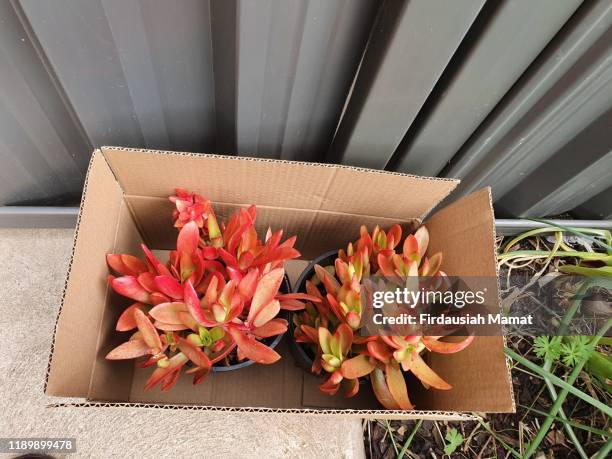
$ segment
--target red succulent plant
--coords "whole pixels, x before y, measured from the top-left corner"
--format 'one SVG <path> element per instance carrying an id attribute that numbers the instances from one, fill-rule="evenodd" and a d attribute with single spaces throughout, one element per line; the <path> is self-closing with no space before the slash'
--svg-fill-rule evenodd
<path id="1" fill-rule="evenodd" d="M 430 234 L 423 225 L 414 234 L 407 235 L 400 254 L 395 250 L 401 240 L 402 229 L 396 224 L 386 232 L 376 227 L 371 235 L 363 225 L 358 241 L 349 244 L 346 251 L 340 250 L 333 266 L 315 266 L 315 275 L 305 283 L 306 292 L 312 297 L 318 297 L 318 303 L 307 302 L 304 311 L 294 315 L 294 337 L 297 342 L 309 346 L 315 353 L 312 369 L 315 374 L 326 373 L 324 381 L 320 386 L 320 390 L 329 394 L 335 394 L 343 383 L 346 396 L 353 396 L 359 391 L 359 378 L 369 377 L 374 393 L 381 404 L 388 409 L 414 409 L 409 397 L 403 371 L 413 373 L 425 386 L 447 391 L 452 387 L 432 370 L 421 357 L 422 352 L 454 353 L 466 348 L 473 340 L 474 336 L 468 336 L 462 342 L 454 343 L 441 341 L 442 336 L 361 336 L 356 333 L 362 326 L 361 316 L 363 306 L 361 302 L 362 279 L 372 274 L 386 278 L 400 278 L 407 283 L 413 280 L 418 280 L 418 276 L 441 277 L 446 275 L 441 270 L 442 254 L 437 253 L 428 258 L 426 254 Z M 316 287 L 321 283 L 324 293 Z"/>
<path id="2" fill-rule="evenodd" d="M 146 357 L 141 366 L 157 365 L 145 386 L 148 390 L 160 383 L 162 390 L 169 390 L 177 381 L 183 367 L 189 366 L 185 373 L 194 374 L 194 384 L 203 380 L 215 364 L 226 362 L 234 350 L 236 360 L 249 359 L 257 363 L 270 364 L 280 359 L 280 355 L 261 340 L 285 333 L 288 321 L 278 316 L 281 310 L 299 310 L 304 308 L 303 300 L 318 302 L 318 298 L 305 294 L 278 293 L 285 275 L 284 262 L 300 255 L 294 247 L 295 235 L 282 242 L 282 230 L 272 233 L 269 229 L 264 242 L 260 240 L 255 229 L 256 207 L 236 210 L 226 224 L 219 224 L 210 201 L 197 194 L 178 189 L 170 199 L 176 206 L 173 214 L 175 227 L 180 228 L 175 250 L 171 251 L 168 262 L 164 264 L 143 244 L 144 260 L 125 254 L 107 254 L 107 263 L 116 276 L 109 275 L 110 286 L 119 294 L 136 301 L 120 315 L 116 328 L 119 332 L 136 330 L 128 340 L 108 353 L 106 359 L 130 359 Z"/>

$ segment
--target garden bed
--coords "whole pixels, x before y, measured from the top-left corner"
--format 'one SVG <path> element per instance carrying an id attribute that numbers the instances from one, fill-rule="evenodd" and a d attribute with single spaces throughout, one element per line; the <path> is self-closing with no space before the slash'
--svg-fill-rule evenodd
<path id="1" fill-rule="evenodd" d="M 591 358 L 579 372 L 573 386 L 579 393 L 569 393 L 547 429 L 545 423 L 553 409 L 556 397 L 561 395 L 563 388 L 553 385 L 554 397 L 544 378 L 537 373 L 550 367 L 550 372 L 566 382 L 580 362 L 581 346 L 589 341 L 587 337 L 565 338 L 561 344 L 562 348 L 552 346 L 553 338 L 531 338 L 523 336 L 508 336 L 507 348 L 514 353 L 512 377 L 517 412 L 513 413 L 478 415 L 477 421 L 457 422 L 423 421 L 364 421 L 365 450 L 368 457 L 375 458 L 408 457 L 523 457 L 530 454 L 536 457 L 608 457 L 612 447 L 609 408 L 612 404 L 610 385 L 611 345 L 610 338 L 601 338 L 596 349 L 599 365 L 594 365 Z M 609 232 L 599 230 L 582 235 L 573 230 L 562 227 L 557 231 L 533 232 L 515 242 L 513 237 L 498 241 L 507 254 L 500 257 L 501 278 L 511 270 L 516 274 L 533 278 L 545 274 L 576 271 L 576 267 L 581 268 L 583 273 L 597 274 L 597 278 L 604 279 L 610 263 Z M 588 294 L 589 306 L 610 317 L 610 289 L 595 286 Z M 587 253 L 602 254 L 602 260 L 582 262 Z M 547 256 L 534 257 L 533 251 L 548 252 Z M 502 286 L 502 296 L 516 294 Z M 524 366 L 528 361 L 537 366 L 532 368 Z M 518 296 L 520 300 L 528 303 L 531 299 Z M 568 256 L 567 251 L 576 251 L 576 256 Z M 580 394 L 587 395 L 587 400 L 581 399 Z"/>

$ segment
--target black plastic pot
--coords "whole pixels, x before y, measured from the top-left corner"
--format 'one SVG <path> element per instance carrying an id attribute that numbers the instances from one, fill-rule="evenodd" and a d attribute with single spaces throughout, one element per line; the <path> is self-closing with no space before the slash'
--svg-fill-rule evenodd
<path id="1" fill-rule="evenodd" d="M 255 363 L 253 360 L 246 360 L 239 363 L 231 365 L 221 365 L 215 364 L 212 368 L 212 372 L 224 372 L 238 370 L 249 366 Z M 263 343 L 273 349 L 277 346 L 285 334 L 281 334 L 279 335 L 262 340 Z M 282 293 L 291 293 L 291 286 L 288 277 L 285 275 L 279 291 Z M 291 323 L 288 315 L 286 311 L 281 311 L 278 317 L 287 319 Z"/>
<path id="2" fill-rule="evenodd" d="M 295 326 L 293 322 L 293 314 L 299 314 L 299 311 L 290 313 L 289 322 L 290 344 L 290 350 L 298 366 L 310 373 L 314 358 L 307 348 L 294 340 L 294 334 Z M 338 255 L 338 250 L 325 253 L 310 262 L 301 274 L 296 283 L 293 289 L 293 293 L 305 293 L 305 283 L 315 274 L 314 266 L 317 264 L 324 266 L 333 265 Z"/>

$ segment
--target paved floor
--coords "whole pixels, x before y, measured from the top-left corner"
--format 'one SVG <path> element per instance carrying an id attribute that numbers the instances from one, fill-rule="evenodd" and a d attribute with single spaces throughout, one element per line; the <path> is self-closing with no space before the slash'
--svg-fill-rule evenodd
<path id="1" fill-rule="evenodd" d="M 360 421 L 270 414 L 207 413 L 183 412 L 149 409 L 105 408 L 46 408 L 47 404 L 59 401 L 43 394 L 43 383 L 54 322 L 57 312 L 73 235 L 72 230 L 55 230 L 0 229 L 0 361 L 0 437 L 73 437 L 77 439 L 77 454 L 69 457 L 124 458 L 254 457 L 267 458 L 282 457 L 359 458 L 364 456 Z"/>

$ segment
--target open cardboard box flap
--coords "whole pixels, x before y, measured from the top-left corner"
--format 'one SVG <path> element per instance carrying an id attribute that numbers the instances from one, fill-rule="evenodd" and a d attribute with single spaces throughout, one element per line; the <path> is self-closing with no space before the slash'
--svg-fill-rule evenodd
<path id="1" fill-rule="evenodd" d="M 235 372 L 217 373 L 197 387 L 184 377 L 171 392 L 142 391 L 149 371 L 135 368 L 133 362 L 106 361 L 103 355 L 126 338 L 113 330 L 116 321 L 127 302 L 115 295 L 105 281 L 108 271 L 104 258 L 107 253 L 141 254 L 139 246 L 143 241 L 153 249 L 170 250 L 177 236 L 171 222 L 172 205 L 167 199 L 177 186 L 197 192 L 211 200 L 220 216 L 225 217 L 238 207 L 258 204 L 257 230 L 283 228 L 286 235 L 298 234 L 298 248 L 306 260 L 357 239 L 360 225 L 387 227 L 396 222 L 411 230 L 434 207 L 453 191 L 459 181 L 415 176 L 343 166 L 105 147 L 93 153 L 87 176 L 64 295 L 56 328 L 45 388 L 49 395 L 84 397 L 94 402 L 196 405 L 203 409 L 270 409 L 399 418 L 424 417 L 443 419 L 462 418 L 461 411 L 508 412 L 515 410 L 502 337 L 478 337 L 469 348 L 453 356 L 430 355 L 432 368 L 453 385 L 453 391 L 425 391 L 419 383 L 411 387 L 411 396 L 421 412 L 383 412 L 366 388 L 357 398 L 330 397 L 318 392 L 318 380 L 295 366 L 284 342 L 280 344 L 281 361 L 269 366 L 254 365 Z M 444 253 L 444 269 L 449 275 L 496 276 L 494 222 L 489 189 L 484 189 L 443 208 L 426 222 L 431 235 L 430 250 Z M 298 259 L 287 266 L 287 272 L 294 282 L 306 262 Z M 497 301 L 497 291 L 488 293 Z"/>

